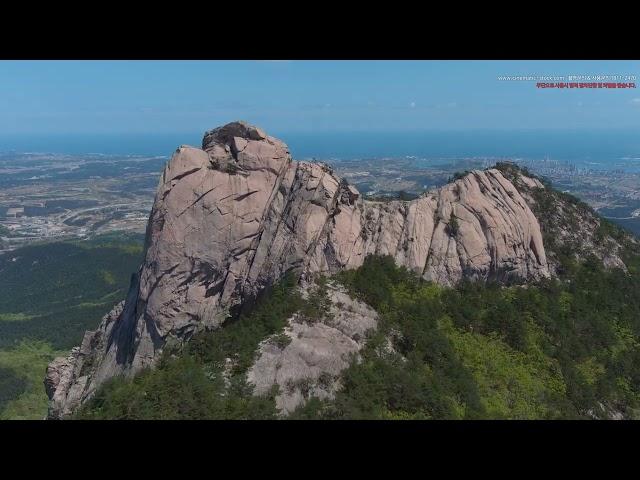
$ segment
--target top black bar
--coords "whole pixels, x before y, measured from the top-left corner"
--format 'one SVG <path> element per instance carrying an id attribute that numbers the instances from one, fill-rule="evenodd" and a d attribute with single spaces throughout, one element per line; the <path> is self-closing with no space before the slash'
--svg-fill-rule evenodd
<path id="1" fill-rule="evenodd" d="M 475 60 L 508 59 L 514 60 L 553 59 L 637 59 L 640 53 L 634 33 L 638 29 L 624 23 L 633 20 L 629 14 L 608 22 L 605 9 L 599 7 L 597 23 L 586 23 L 574 14 L 572 19 L 558 17 L 558 4 L 531 3 L 518 5 L 516 19 L 504 16 L 505 10 L 492 16 L 485 5 L 473 13 L 468 6 L 457 4 L 454 13 L 437 12 L 424 4 L 424 12 L 394 5 L 362 7 L 349 16 L 344 5 L 338 10 L 323 4 L 322 11 L 312 10 L 313 5 L 277 7 L 269 5 L 254 8 L 243 4 L 203 7 L 185 13 L 178 10 L 162 11 L 160 5 L 141 11 L 135 16 L 132 4 L 127 11 L 99 10 L 86 14 L 85 18 L 55 12 L 35 18 L 28 15 L 8 17 L 0 32 L 0 59 L 185 59 L 189 60 L 226 59 L 274 60 L 281 59 L 428 59 Z M 302 13 L 300 18 L 292 18 L 291 13 Z"/>

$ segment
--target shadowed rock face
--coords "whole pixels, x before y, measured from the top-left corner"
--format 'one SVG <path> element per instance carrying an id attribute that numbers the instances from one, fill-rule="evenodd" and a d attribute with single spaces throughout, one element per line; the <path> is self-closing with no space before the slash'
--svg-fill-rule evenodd
<path id="1" fill-rule="evenodd" d="M 539 224 L 519 192 L 498 170 L 474 171 L 463 178 L 410 202 L 394 201 L 386 203 L 362 201 L 357 190 L 340 179 L 324 164 L 292 161 L 286 144 L 243 122 L 235 122 L 205 133 L 202 149 L 182 145 L 164 168 L 147 228 L 144 262 L 133 279 L 126 301 L 107 315 L 97 331 L 86 333 L 81 346 L 68 359 L 55 361 L 48 369 L 46 383 L 51 400 L 49 417 L 56 418 L 69 414 L 105 380 L 116 374 L 132 374 L 154 363 L 165 344 L 185 340 L 198 330 L 219 326 L 233 310 L 293 269 L 304 277 L 317 272 L 333 273 L 345 268 L 358 268 L 368 254 L 391 255 L 398 264 L 411 268 L 426 279 L 450 285 L 465 277 L 481 280 L 522 281 L 550 276 Z"/>

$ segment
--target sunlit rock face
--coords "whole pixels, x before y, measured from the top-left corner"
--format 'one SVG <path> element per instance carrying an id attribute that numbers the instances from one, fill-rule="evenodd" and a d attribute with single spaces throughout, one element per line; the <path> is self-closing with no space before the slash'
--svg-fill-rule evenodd
<path id="1" fill-rule="evenodd" d="M 256 297 L 264 287 L 277 281 L 290 269 L 302 277 L 359 267 L 368 254 L 388 255 L 426 279 L 450 286 L 463 278 L 518 282 L 550 276 L 539 223 L 516 188 L 497 170 L 476 171 L 412 201 L 369 202 L 324 164 L 292 161 L 287 145 L 256 127 L 238 121 L 206 132 L 201 148 L 180 146 L 166 165 L 160 181 L 147 228 L 144 260 L 133 280 L 126 301 L 107 315 L 96 331 L 86 333 L 81 346 L 69 358 L 52 363 L 45 381 L 51 399 L 49 417 L 58 418 L 69 414 L 109 378 L 117 374 L 132 374 L 155 363 L 165 344 L 184 341 L 199 330 L 218 327 L 232 311 Z"/>

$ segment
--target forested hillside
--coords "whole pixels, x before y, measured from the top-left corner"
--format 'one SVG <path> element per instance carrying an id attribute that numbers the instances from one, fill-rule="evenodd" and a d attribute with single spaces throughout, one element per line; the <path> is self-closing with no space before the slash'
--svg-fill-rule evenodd
<path id="1" fill-rule="evenodd" d="M 57 355 L 66 355 L 71 348 L 79 343 L 85 330 L 95 328 L 104 314 L 125 296 L 131 274 L 136 271 L 141 259 L 143 240 L 141 236 L 123 236 L 115 234 L 83 242 L 51 243 L 25 247 L 0 256 L 0 418 L 45 418 L 47 401 L 42 381 L 47 364 Z"/>
<path id="2" fill-rule="evenodd" d="M 498 418 L 521 419 L 546 418 L 638 418 L 640 405 L 640 299 L 637 294 L 640 282 L 637 274 L 627 275 L 620 271 L 606 271 L 595 261 L 575 266 L 570 277 L 559 280 L 549 280 L 528 288 L 464 283 L 454 289 L 424 283 L 405 270 L 397 268 L 390 259 L 371 257 L 360 270 L 342 273 L 341 279 L 355 295 L 372 304 L 382 315 L 383 325 L 368 344 L 361 363 L 355 364 L 346 372 L 343 389 L 332 403 L 311 402 L 301 415 L 312 418 Z"/>

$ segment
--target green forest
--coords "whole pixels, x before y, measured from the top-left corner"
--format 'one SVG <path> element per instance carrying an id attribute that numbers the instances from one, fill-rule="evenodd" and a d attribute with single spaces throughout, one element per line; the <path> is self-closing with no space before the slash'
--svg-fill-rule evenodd
<path id="1" fill-rule="evenodd" d="M 47 364 L 56 356 L 67 355 L 70 349 L 79 344 L 85 331 L 96 328 L 103 316 L 124 297 L 128 288 L 131 274 L 136 271 L 141 260 L 143 238 L 139 235 L 126 235 L 112 234 L 87 241 L 50 243 L 24 247 L 0 256 L 0 419 L 42 419 L 46 414 L 47 402 L 43 381 Z"/>

